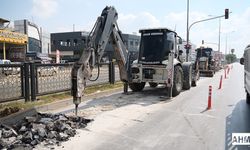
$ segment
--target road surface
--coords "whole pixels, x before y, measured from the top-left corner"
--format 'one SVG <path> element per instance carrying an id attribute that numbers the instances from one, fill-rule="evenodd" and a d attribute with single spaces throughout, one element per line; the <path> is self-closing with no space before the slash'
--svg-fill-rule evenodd
<path id="1" fill-rule="evenodd" d="M 192 150 L 196 149 L 203 150 L 227 149 L 231 150 L 238 149 L 250 149 L 250 147 L 244 146 L 236 147 L 232 145 L 231 133 L 238 132 L 250 132 L 250 122 L 249 120 L 250 108 L 245 101 L 245 96 L 243 74 L 243 66 L 235 62 L 232 69 L 226 79 L 224 79 L 224 71 L 217 72 L 213 78 L 203 78 L 198 82 L 198 86 L 182 92 L 179 96 L 169 100 L 163 88 L 152 89 L 147 87 L 143 92 L 126 94 L 118 93 L 112 95 L 87 101 L 81 104 L 81 115 L 94 118 L 94 121 L 84 130 L 79 130 L 79 134 L 55 149 L 72 149 L 111 150 L 128 150 L 132 149 L 139 150 L 185 150 L 189 149 Z M 208 87 L 210 84 L 213 88 L 212 97 L 212 110 L 206 110 L 208 98 Z M 219 81 L 222 74 L 223 76 L 223 82 L 222 89 L 218 91 Z M 73 105 L 64 109 L 73 109 Z"/>

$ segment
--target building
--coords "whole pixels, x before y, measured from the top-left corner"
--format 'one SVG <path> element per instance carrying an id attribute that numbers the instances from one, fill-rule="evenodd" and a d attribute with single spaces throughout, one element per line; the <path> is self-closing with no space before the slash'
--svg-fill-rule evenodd
<path id="1" fill-rule="evenodd" d="M 28 38 L 26 34 L 20 33 L 15 32 L 11 30 L 8 26 L 10 23 L 10 21 L 0 18 L 0 59 L 8 59 L 12 61 L 19 62 L 21 62 L 25 60 L 25 54 L 27 47 Z"/>
<path id="2" fill-rule="evenodd" d="M 51 60 L 52 59 L 48 57 L 48 55 L 50 52 L 50 35 L 46 32 L 42 32 L 42 29 L 37 26 L 37 25 L 33 23 L 28 20 L 24 19 L 25 20 L 18 20 L 14 21 L 14 28 L 15 32 L 20 32 L 18 33 L 26 34 L 28 38 L 27 48 L 25 54 L 26 60 L 31 60 L 46 61 L 46 62 Z"/>
<path id="3" fill-rule="evenodd" d="M 71 61 L 75 61 L 79 59 L 81 52 L 82 51 L 83 51 L 86 46 L 87 37 L 89 33 L 87 32 L 80 31 L 76 32 L 71 32 L 55 33 L 51 33 L 51 57 L 56 57 L 56 50 L 60 50 L 60 58 L 63 60 Z M 138 52 L 140 40 L 140 36 L 129 34 L 122 34 L 123 39 L 125 44 L 129 51 L 134 52 Z M 108 43 L 105 49 L 104 57 L 108 55 L 112 55 L 113 57 L 113 53 L 114 51 L 112 45 Z"/>
<path id="4" fill-rule="evenodd" d="M 77 60 L 80 56 L 80 52 L 84 49 L 86 41 L 88 34 L 87 32 L 65 32 L 61 33 L 51 33 L 51 57 L 55 58 L 56 54 L 56 50 L 59 50 L 60 52 L 60 58 L 64 60 L 73 61 Z"/>

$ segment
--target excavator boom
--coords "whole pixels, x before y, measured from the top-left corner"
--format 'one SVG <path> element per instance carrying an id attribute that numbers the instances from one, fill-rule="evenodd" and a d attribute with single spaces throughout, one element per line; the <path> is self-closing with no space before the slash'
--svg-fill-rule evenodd
<path id="1" fill-rule="evenodd" d="M 106 7 L 102 12 L 101 16 L 98 17 L 96 22 L 93 28 L 88 37 L 86 47 L 83 52 L 79 60 L 74 63 L 71 74 L 72 85 L 71 90 L 71 94 L 73 97 L 73 101 L 76 107 L 75 113 L 77 114 L 78 105 L 80 104 L 82 96 L 84 95 L 84 90 L 86 86 L 86 81 L 90 79 L 92 75 L 92 71 L 95 66 L 99 67 L 99 63 L 102 57 L 107 44 L 110 40 L 113 46 L 116 58 L 117 63 L 120 71 L 120 77 L 122 81 L 126 82 L 128 81 L 127 66 L 128 52 L 123 42 L 122 37 L 117 24 L 118 15 L 114 7 Z"/>

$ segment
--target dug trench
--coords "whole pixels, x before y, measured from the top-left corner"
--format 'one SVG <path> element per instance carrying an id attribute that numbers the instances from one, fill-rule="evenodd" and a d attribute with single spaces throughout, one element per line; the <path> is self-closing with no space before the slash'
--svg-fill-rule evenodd
<path id="1" fill-rule="evenodd" d="M 91 119 L 86 119 L 82 117 L 73 116 L 69 116 L 62 114 L 47 114 L 38 113 L 31 116 L 27 116 L 22 119 L 16 123 L 11 125 L 0 123 L 0 149 L 35 149 L 38 144 L 42 145 L 46 148 L 53 149 L 54 146 L 60 146 L 61 142 L 69 140 L 69 138 L 75 136 L 77 133 L 76 129 L 85 128 L 89 122 L 94 121 Z"/>

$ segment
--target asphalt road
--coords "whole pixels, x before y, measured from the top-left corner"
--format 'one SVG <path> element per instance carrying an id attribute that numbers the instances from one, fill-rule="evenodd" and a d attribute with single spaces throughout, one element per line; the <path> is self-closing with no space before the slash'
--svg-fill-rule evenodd
<path id="1" fill-rule="evenodd" d="M 180 95 L 170 100 L 168 99 L 164 88 L 147 88 L 142 92 L 125 95 L 121 93 L 117 93 L 100 98 L 90 100 L 85 102 L 80 105 L 81 108 L 80 115 L 94 118 L 94 121 L 84 130 L 79 130 L 79 134 L 55 149 L 72 149 L 111 150 L 128 150 L 132 149 L 139 150 L 168 150 L 195 150 L 217 150 L 227 149 L 231 150 L 238 149 L 250 149 L 246 146 L 236 147 L 232 145 L 231 134 L 237 132 L 250 132 L 250 108 L 245 101 L 245 96 L 243 74 L 243 68 L 240 64 L 236 63 L 233 68 L 229 73 L 228 78 L 224 80 L 224 71 L 217 72 L 213 78 L 206 78 L 202 77 L 198 83 L 198 86 L 187 91 L 183 91 Z M 212 110 L 206 110 L 208 98 L 208 87 L 210 84 L 213 88 L 212 97 Z M 221 91 L 218 88 L 221 75 L 223 75 L 223 83 Z M 64 109 L 73 109 L 73 105 Z"/>

